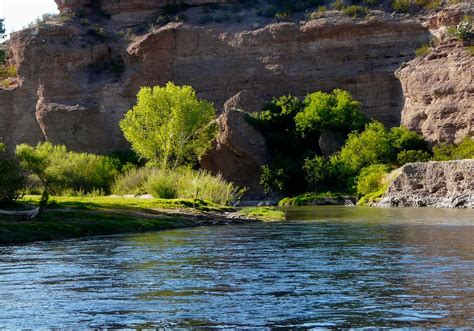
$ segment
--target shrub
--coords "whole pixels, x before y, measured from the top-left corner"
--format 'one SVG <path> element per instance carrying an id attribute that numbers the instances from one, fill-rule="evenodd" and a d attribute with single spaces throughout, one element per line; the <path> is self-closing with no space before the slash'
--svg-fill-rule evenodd
<path id="1" fill-rule="evenodd" d="M 120 166 L 118 160 L 108 157 L 85 153 L 68 152 L 65 146 L 54 146 L 49 143 L 41 143 L 34 147 L 24 144 L 17 146 L 16 154 L 22 165 L 25 169 L 37 177 L 43 184 L 50 194 L 54 194 L 58 195 L 66 193 L 79 194 L 87 194 L 95 192 L 109 193 Z"/>
<path id="2" fill-rule="evenodd" d="M 431 52 L 431 47 L 427 44 L 425 44 L 415 50 L 415 55 L 418 57 L 423 57 L 427 55 Z"/>
<path id="3" fill-rule="evenodd" d="M 420 150 L 404 150 L 400 152 L 399 152 L 397 156 L 397 163 L 400 167 L 407 163 L 418 162 L 426 162 L 430 160 L 431 156 L 428 152 Z"/>
<path id="4" fill-rule="evenodd" d="M 169 199 L 174 199 L 178 197 L 178 193 L 179 185 L 177 174 L 170 171 L 159 171 L 148 180 L 147 184 L 148 188 L 148 192 L 156 198 Z"/>
<path id="5" fill-rule="evenodd" d="M 389 163 L 392 158 L 392 151 L 391 140 L 389 134 L 382 123 L 374 121 L 368 124 L 363 132 L 350 134 L 344 146 L 339 153 L 340 160 L 356 173 L 365 167 L 374 164 Z"/>
<path id="6" fill-rule="evenodd" d="M 398 127 L 390 128 L 389 135 L 390 143 L 392 147 L 393 151 L 393 158 L 400 152 L 406 150 L 415 150 L 428 151 L 426 143 L 422 136 L 415 132 L 409 130 L 402 126 Z"/>
<path id="7" fill-rule="evenodd" d="M 434 153 L 433 159 L 437 161 L 444 161 L 462 159 L 474 159 L 474 139 L 470 137 L 466 137 L 458 145 L 452 144 L 442 144 L 433 148 L 433 155 Z"/>
<path id="8" fill-rule="evenodd" d="M 411 1 L 409 0 L 393 0 L 392 4 L 392 8 L 395 12 L 402 13 L 407 13 L 409 10 L 411 6 Z"/>
<path id="9" fill-rule="evenodd" d="M 176 198 L 206 200 L 221 204 L 228 204 L 229 202 L 239 200 L 243 191 L 231 183 L 225 181 L 220 175 L 214 176 L 204 171 L 197 171 L 185 168 L 172 170 L 168 169 L 161 169 L 154 167 L 144 167 L 131 169 L 118 177 L 114 185 L 113 190 L 113 194 L 124 195 L 131 194 L 138 195 L 150 193 L 157 198 L 171 199 Z"/>
<path id="10" fill-rule="evenodd" d="M 123 173 L 118 176 L 112 188 L 112 193 L 118 195 L 125 195 L 129 194 L 138 195 L 147 194 L 147 188 L 146 186 L 149 179 L 151 177 L 157 172 L 157 169 L 152 167 L 135 167 L 127 170 Z"/>
<path id="11" fill-rule="evenodd" d="M 316 19 L 320 17 L 327 11 L 327 7 L 325 6 L 319 6 L 316 11 L 314 11 L 310 14 L 309 18 L 312 20 Z"/>
<path id="12" fill-rule="evenodd" d="M 358 177 L 357 182 L 357 193 L 359 197 L 365 196 L 373 193 L 382 191 L 385 192 L 388 185 L 388 183 L 383 180 L 390 170 L 389 166 L 382 164 L 375 164 L 362 169 Z"/>
<path id="13" fill-rule="evenodd" d="M 295 116 L 296 130 L 303 136 L 317 136 L 326 131 L 331 130 L 340 131 L 345 134 L 353 130 L 361 129 L 367 121 L 361 111 L 361 104 L 357 100 L 353 99 L 347 91 L 336 89 L 330 93 L 317 92 L 310 94 L 306 97 L 304 102 L 305 108 Z"/>
<path id="14" fill-rule="evenodd" d="M 0 80 L 4 80 L 10 78 L 16 77 L 18 75 L 18 71 L 16 66 L 10 65 L 0 65 Z"/>
<path id="15" fill-rule="evenodd" d="M 5 153 L 5 146 L 0 143 L 0 207 L 7 206 L 12 204 L 23 195 L 26 189 L 27 183 L 27 179 L 24 172 L 20 166 L 18 160 L 14 158 L 8 158 Z"/>
<path id="16" fill-rule="evenodd" d="M 262 166 L 262 173 L 260 179 L 260 184 L 264 188 L 265 193 L 269 194 L 273 192 L 277 193 L 281 193 L 285 192 L 286 186 L 286 182 L 288 179 L 287 175 L 284 169 L 280 168 L 274 169 L 267 165 Z"/>
<path id="17" fill-rule="evenodd" d="M 291 15 L 289 12 L 278 12 L 275 14 L 275 18 L 280 21 L 286 21 L 290 19 Z"/>
<path id="18" fill-rule="evenodd" d="M 466 17 L 456 26 L 455 35 L 459 40 L 464 41 L 470 39 L 471 36 L 473 32 L 472 24 L 469 18 Z"/>
<path id="19" fill-rule="evenodd" d="M 350 5 L 352 6 L 348 6 L 342 9 L 343 14 L 347 16 L 349 16 L 355 19 L 355 18 L 359 18 L 367 16 L 369 14 L 369 10 L 367 8 L 356 5 Z"/>
<path id="20" fill-rule="evenodd" d="M 138 94 L 138 100 L 136 105 L 126 113 L 120 124 L 126 138 L 131 144 L 134 151 L 142 157 L 156 164 L 160 164 L 162 168 L 175 167 L 186 164 L 192 164 L 211 147 L 211 142 L 215 135 L 217 127 L 213 121 L 215 117 L 215 109 L 211 103 L 197 98 L 196 93 L 190 86 L 179 87 L 170 82 L 164 87 L 157 86 L 153 88 L 147 87 L 142 88 Z"/>

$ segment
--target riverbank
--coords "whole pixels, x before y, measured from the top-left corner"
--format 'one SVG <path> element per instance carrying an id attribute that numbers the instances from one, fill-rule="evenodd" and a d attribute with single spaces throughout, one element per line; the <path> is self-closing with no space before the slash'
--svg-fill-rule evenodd
<path id="1" fill-rule="evenodd" d="M 26 221 L 5 217 L 0 218 L 0 245 L 14 244 L 41 241 L 65 239 L 80 237 L 156 231 L 199 226 L 239 224 L 250 222 L 277 220 L 284 220 L 284 213 L 268 207 L 239 209 L 223 206 L 200 200 L 176 199 L 169 200 L 161 199 L 149 199 L 114 197 L 52 197 L 48 207 L 39 220 Z M 27 196 L 21 202 L 35 206 L 39 203 L 39 196 Z"/>

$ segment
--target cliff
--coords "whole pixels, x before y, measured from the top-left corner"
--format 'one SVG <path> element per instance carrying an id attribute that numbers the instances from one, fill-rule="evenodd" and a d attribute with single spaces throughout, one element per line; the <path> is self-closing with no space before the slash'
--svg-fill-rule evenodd
<path id="1" fill-rule="evenodd" d="M 290 22 L 277 22 L 273 19 L 257 16 L 259 8 L 223 7 L 213 14 L 211 5 L 231 6 L 235 2 L 223 0 L 128 0 L 56 0 L 62 13 L 59 17 L 11 35 L 9 45 L 11 52 L 10 63 L 18 67 L 18 78 L 5 89 L 0 88 L 0 139 L 11 149 L 19 143 L 35 144 L 40 141 L 48 140 L 55 144 L 65 144 L 72 150 L 105 153 L 129 148 L 117 124 L 125 112 L 134 104 L 136 94 L 141 86 L 162 85 L 169 81 L 194 86 L 200 97 L 213 101 L 217 109 L 222 113 L 224 102 L 247 90 L 251 100 L 236 108 L 249 112 L 259 110 L 261 105 L 273 97 L 290 93 L 300 97 L 317 90 L 346 89 L 362 102 L 365 114 L 391 127 L 402 123 L 420 132 L 433 142 L 455 140 L 466 134 L 472 134 L 472 56 L 453 46 L 442 46 L 429 57 L 414 59 L 414 50 L 428 42 L 445 24 L 453 24 L 459 17 L 447 18 L 388 14 L 381 10 L 375 10 L 366 18 L 355 19 L 331 10 L 310 21 L 302 13 Z M 250 164 L 253 173 L 260 167 L 261 158 L 250 157 L 253 146 L 261 146 L 260 137 L 253 133 L 241 134 L 249 139 L 247 152 L 241 139 L 234 139 L 243 127 L 239 117 L 228 117 L 220 119 L 222 136 L 205 162 L 210 170 L 223 173 L 224 177 L 234 180 L 244 170 L 234 165 L 246 158 L 242 164 Z M 162 13 L 181 11 L 172 22 Z M 258 174 L 252 173 L 253 182 L 244 184 L 254 186 Z M 209 23 L 203 20 L 212 13 L 215 19 Z M 228 123 L 240 123 L 234 131 Z M 463 3 L 455 8 L 467 8 Z M 406 66 L 394 75 L 402 64 Z M 239 146 L 231 146 L 236 140 Z"/>
<path id="2" fill-rule="evenodd" d="M 300 24 L 288 22 L 268 24 L 254 29 L 251 22 L 202 24 L 172 23 L 129 38 L 122 36 L 120 26 L 109 18 L 99 18 L 97 22 L 74 18 L 64 23 L 56 20 L 11 35 L 12 62 L 19 68 L 19 86 L 12 90 L 0 91 L 0 134 L 9 148 L 23 142 L 34 144 L 41 140 L 64 144 L 75 150 L 105 153 L 127 147 L 117 123 L 135 101 L 135 95 L 141 86 L 163 84 L 169 81 L 193 86 L 202 98 L 211 99 L 219 110 L 227 99 L 243 90 L 253 91 L 254 99 L 264 101 L 276 96 L 290 93 L 300 96 L 312 91 L 339 88 L 347 89 L 363 103 L 366 114 L 390 126 L 399 125 L 403 98 L 401 86 L 394 73 L 400 64 L 413 57 L 413 51 L 430 38 L 429 31 L 414 20 L 402 20 L 380 13 L 367 20 L 357 21 L 337 14 Z M 74 1 L 78 7 L 82 1 Z M 258 109 L 244 109 L 251 112 Z"/>
<path id="3" fill-rule="evenodd" d="M 474 136 L 474 83 L 473 79 L 474 67 L 474 57 L 472 51 L 472 41 L 460 42 L 447 33 L 447 26 L 455 24 L 465 15 L 472 15 L 472 6 L 455 8 L 449 11 L 443 11 L 429 18 L 425 24 L 437 37 L 437 45 L 428 50 L 428 54 L 419 57 L 409 62 L 396 72 L 396 76 L 400 79 L 405 100 L 400 123 L 408 128 L 417 131 L 422 134 L 431 145 L 441 142 L 457 143 L 467 136 Z"/>
<path id="4" fill-rule="evenodd" d="M 390 184 L 386 193 L 378 204 L 378 206 L 406 207 L 420 207 L 457 208 L 474 208 L 474 160 L 460 160 L 456 161 L 415 163 L 408 164 L 401 168 L 400 175 Z"/>

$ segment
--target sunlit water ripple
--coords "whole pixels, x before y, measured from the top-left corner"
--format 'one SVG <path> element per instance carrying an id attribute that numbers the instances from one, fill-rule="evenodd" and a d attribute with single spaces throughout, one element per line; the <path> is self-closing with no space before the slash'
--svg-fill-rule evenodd
<path id="1" fill-rule="evenodd" d="M 0 247 L 0 328 L 77 327 L 281 327 L 292 326 L 309 327 L 417 326 L 474 327 L 474 212 L 465 210 L 401 209 L 377 209 L 330 207 L 314 207 L 288 210 L 289 221 L 238 226 L 204 227 L 147 234 L 89 238 L 18 246 Z"/>

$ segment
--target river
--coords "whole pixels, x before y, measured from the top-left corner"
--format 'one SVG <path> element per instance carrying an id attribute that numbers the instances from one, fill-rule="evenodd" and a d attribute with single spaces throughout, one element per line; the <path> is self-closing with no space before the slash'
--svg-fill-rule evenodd
<path id="1" fill-rule="evenodd" d="M 474 210 L 416 209 L 382 209 L 339 207 L 300 207 L 286 210 L 288 221 L 230 226 L 202 227 L 152 233 L 88 238 L 0 247 L 0 328 L 16 328 L 191 327 L 319 327 L 359 327 L 378 326 L 401 327 L 474 327 Z"/>

